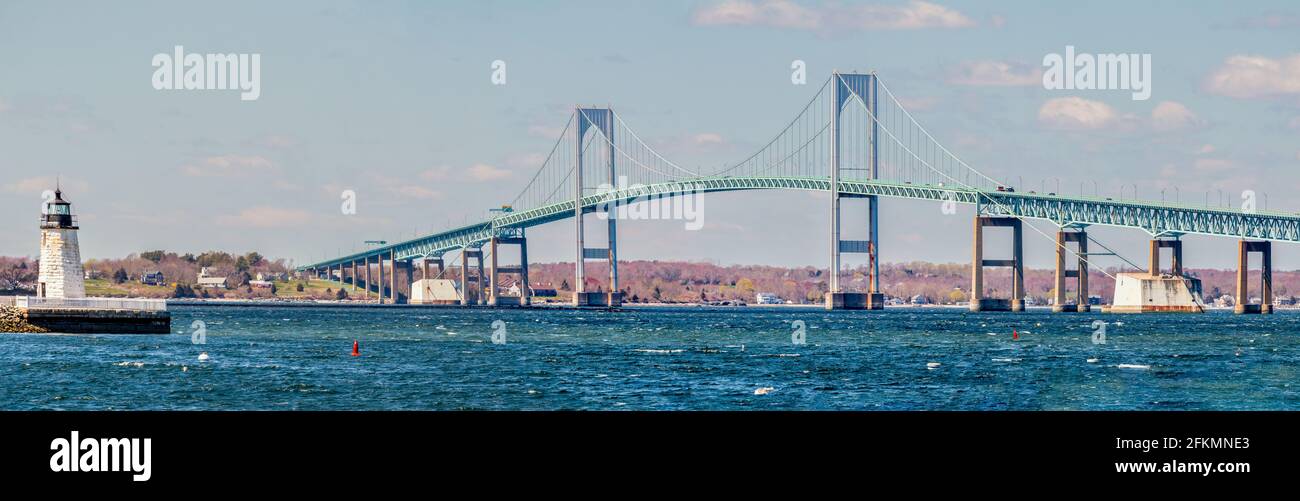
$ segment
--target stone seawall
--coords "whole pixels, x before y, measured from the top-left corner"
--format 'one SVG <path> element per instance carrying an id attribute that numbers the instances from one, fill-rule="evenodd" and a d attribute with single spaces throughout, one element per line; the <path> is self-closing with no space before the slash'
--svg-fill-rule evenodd
<path id="1" fill-rule="evenodd" d="M 0 308 L 0 332 L 15 332 L 89 334 L 95 333 L 112 334 L 167 334 L 171 332 L 170 313 L 165 311 L 152 311 L 105 309 L 53 308 L 21 308 L 4 306 Z"/>

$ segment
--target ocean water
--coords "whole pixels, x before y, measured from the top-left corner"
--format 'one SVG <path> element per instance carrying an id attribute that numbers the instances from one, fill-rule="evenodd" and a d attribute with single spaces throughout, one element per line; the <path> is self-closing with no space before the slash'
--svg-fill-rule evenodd
<path id="1" fill-rule="evenodd" d="M 426 410 L 486 409 L 695 410 L 782 409 L 826 410 L 1251 409 L 1300 409 L 1300 313 L 1286 311 L 1270 316 L 1237 316 L 1227 312 L 1187 315 L 1052 314 L 1044 310 L 1015 314 L 971 313 L 954 309 L 897 308 L 879 312 L 830 312 L 808 308 L 630 308 L 619 312 L 558 309 L 307 308 L 289 307 L 173 306 L 173 334 L 160 336 L 0 334 L 0 409 L 156 410 Z M 1106 321 L 1105 344 L 1094 343 L 1094 320 Z M 206 325 L 206 344 L 193 344 L 194 321 Z M 805 344 L 795 344 L 795 321 L 802 321 Z M 350 356 L 353 340 L 359 341 L 361 356 Z"/>

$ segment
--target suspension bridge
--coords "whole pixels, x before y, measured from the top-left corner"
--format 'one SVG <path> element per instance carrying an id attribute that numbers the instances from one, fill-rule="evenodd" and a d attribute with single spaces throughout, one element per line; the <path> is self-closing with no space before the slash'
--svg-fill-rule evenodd
<path id="1" fill-rule="evenodd" d="M 1129 200 L 1022 191 L 967 164 L 940 143 L 909 112 L 876 74 L 834 73 L 787 125 L 760 149 L 745 159 L 710 172 L 688 170 L 659 154 L 635 133 L 611 107 L 576 107 L 542 165 L 515 198 L 486 220 L 299 267 L 297 271 L 358 286 L 380 303 L 408 301 L 417 261 L 425 278 L 446 273 L 445 254 L 459 253 L 459 303 L 497 306 L 530 304 L 526 228 L 567 219 L 574 221 L 574 306 L 618 306 L 622 300 L 619 286 L 617 236 L 618 217 L 605 217 L 605 247 L 587 247 L 584 220 L 595 213 L 614 214 L 620 206 L 675 197 L 741 190 L 803 190 L 829 192 L 828 291 L 825 298 L 828 309 L 881 309 L 885 299 L 878 282 L 880 243 L 877 214 L 881 197 L 976 205 L 973 229 L 971 309 L 1023 311 L 1023 229 L 1027 226 L 1055 244 L 1057 257 L 1054 311 L 1089 311 L 1087 283 L 1090 256 L 1115 254 L 1088 251 L 1088 242 L 1104 247 L 1086 234 L 1091 224 L 1138 229 L 1152 235 L 1148 275 L 1183 280 L 1180 235 L 1193 234 L 1238 238 L 1239 263 L 1236 308 L 1239 313 L 1271 313 L 1271 241 L 1300 242 L 1300 215 L 1133 199 Z M 841 239 L 842 200 L 860 200 L 868 220 L 866 241 Z M 842 254 L 865 254 L 868 259 L 868 280 L 862 290 L 846 290 L 840 279 Z M 985 226 L 1012 228 L 1012 259 L 983 259 Z M 985 298 L 984 267 L 1009 267 L 1012 272 L 1011 298 Z M 1263 254 L 1259 304 L 1248 304 L 1247 255 Z M 518 245 L 520 263 L 502 266 L 497 257 L 499 245 Z M 606 261 L 610 276 L 590 281 L 584 266 L 591 260 Z M 518 275 L 519 296 L 502 295 L 500 275 Z M 1023 223 L 1026 218 L 1051 222 L 1060 228 L 1055 236 Z M 1161 267 L 1161 249 L 1171 249 L 1172 262 L 1167 274 Z M 1073 297 L 1067 297 L 1067 279 L 1074 279 Z M 602 291 L 589 290 L 603 279 Z"/>

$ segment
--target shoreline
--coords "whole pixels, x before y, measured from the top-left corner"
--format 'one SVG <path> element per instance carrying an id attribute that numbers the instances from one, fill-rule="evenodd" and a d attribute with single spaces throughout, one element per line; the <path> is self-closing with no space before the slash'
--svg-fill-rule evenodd
<path id="1" fill-rule="evenodd" d="M 567 302 L 535 303 L 529 306 L 501 306 L 445 304 L 378 304 L 373 302 L 321 300 L 196 299 L 167 299 L 167 306 L 193 306 L 200 307 L 219 306 L 242 307 L 289 307 L 312 308 L 395 308 L 418 309 L 477 309 L 500 308 L 515 309 L 519 308 L 534 309 L 609 309 L 605 307 L 576 307 Z M 750 308 L 763 309 L 824 309 L 824 304 L 779 304 L 743 305 L 722 305 L 702 303 L 625 303 L 619 308 L 695 308 L 728 309 Z M 950 309 L 967 310 L 967 305 L 945 305 L 927 304 L 925 305 L 902 305 L 886 306 L 887 310 L 930 309 Z M 1051 306 L 1036 306 L 1027 306 L 1026 311 L 1051 311 Z M 1233 311 L 1232 307 L 1217 307 L 1209 306 L 1205 311 Z M 1274 311 L 1300 310 L 1300 307 L 1277 306 Z M 1093 313 L 1102 313 L 1098 305 Z"/>

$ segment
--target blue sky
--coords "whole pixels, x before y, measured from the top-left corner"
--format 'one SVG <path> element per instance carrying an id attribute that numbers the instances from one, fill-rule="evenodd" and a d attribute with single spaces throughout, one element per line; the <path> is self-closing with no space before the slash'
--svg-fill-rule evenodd
<path id="1" fill-rule="evenodd" d="M 1300 10 L 1287 2 L 1056 2 L 733 0 L 729 1 L 563 2 L 7 2 L 0 4 L 0 190 L 0 255 L 34 255 L 40 195 L 59 174 L 81 220 L 83 255 L 104 258 L 148 249 L 257 251 L 303 263 L 360 247 L 366 239 L 394 240 L 464 222 L 512 198 L 534 172 L 575 103 L 612 104 L 643 138 L 684 166 L 715 166 L 745 158 L 785 125 L 832 70 L 875 70 L 944 144 L 972 165 L 998 177 L 1062 192 L 1127 190 L 1152 199 L 1176 186 L 1184 201 L 1234 197 L 1249 189 L 1267 195 L 1269 209 L 1300 210 Z M 805 193 L 729 193 L 707 198 L 705 231 L 683 232 L 681 222 L 640 222 L 621 226 L 621 257 L 824 266 L 827 224 L 824 196 Z M 882 202 L 882 260 L 968 261 L 970 210 L 948 217 L 920 202 Z M 1044 54 L 1063 52 L 1066 44 L 1091 53 L 1150 53 L 1153 61 L 1152 99 L 1135 102 L 1126 91 L 1045 90 L 1037 78 Z M 179 45 L 200 53 L 260 53 L 261 97 L 242 102 L 235 91 L 156 91 L 150 84 L 152 56 Z M 572 225 L 560 222 L 530 231 L 530 255 L 537 262 L 569 259 Z M 1234 267 L 1232 240 L 1188 237 L 1188 266 Z M 1137 230 L 1098 229 L 1094 235 L 1141 263 L 1147 236 Z M 1030 233 L 1026 244 L 1031 266 L 1048 266 L 1053 244 Z M 1300 268 L 1300 252 L 1287 244 L 1276 251 L 1278 268 Z M 791 85 L 789 64 L 796 58 L 807 62 L 810 86 Z M 357 192 L 357 215 L 340 214 L 340 192 Z M 491 85 L 491 61 L 507 62 L 507 85 Z"/>

